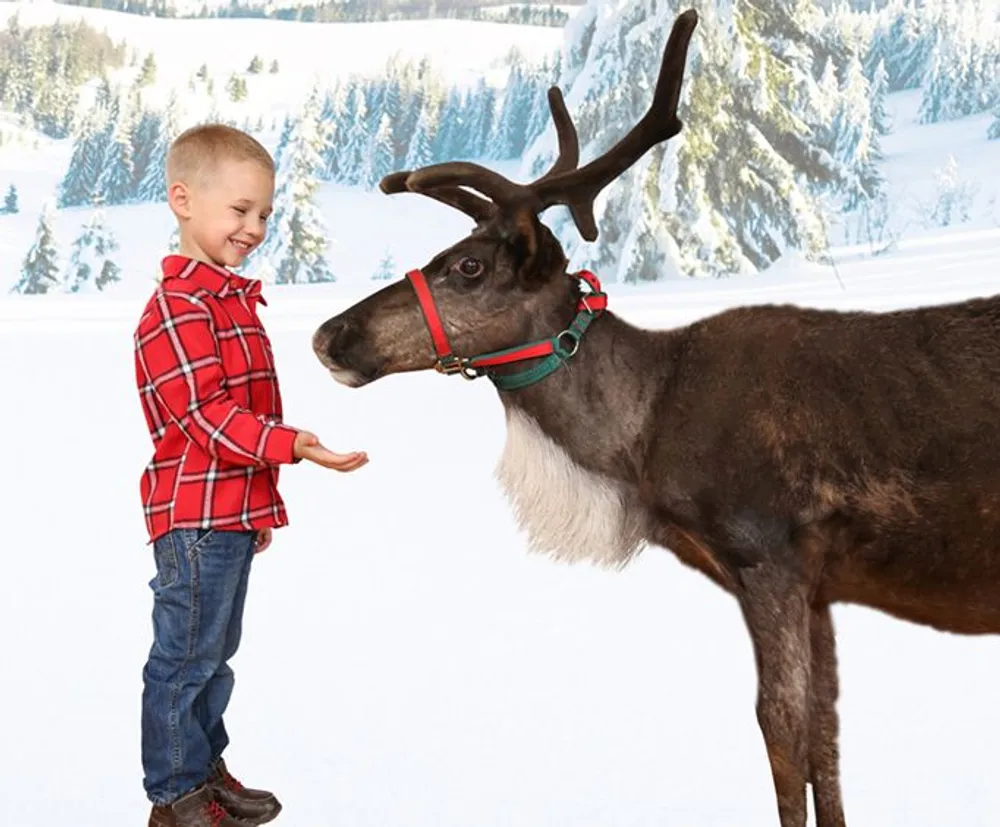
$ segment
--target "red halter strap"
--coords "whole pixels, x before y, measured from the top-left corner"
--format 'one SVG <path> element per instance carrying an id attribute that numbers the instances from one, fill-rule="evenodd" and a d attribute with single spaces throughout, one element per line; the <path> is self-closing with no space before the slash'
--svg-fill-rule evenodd
<path id="1" fill-rule="evenodd" d="M 453 354 L 424 275 L 420 269 L 413 269 L 406 274 L 412 285 L 417 295 L 420 307 L 431 335 L 436 353 L 439 359 L 439 364 L 445 360 L 456 359 Z"/>
<path id="2" fill-rule="evenodd" d="M 579 346 L 579 341 L 591 319 L 607 308 L 607 295 L 602 292 L 600 282 L 592 272 L 584 270 L 571 274 L 586 283 L 592 292 L 581 297 L 577 306 L 578 315 L 574 325 L 551 338 L 468 358 L 459 357 L 454 354 L 446 335 L 424 275 L 418 268 L 405 273 L 416 294 L 438 358 L 435 369 L 446 374 L 459 372 L 468 379 L 477 378 L 485 368 L 542 357 L 556 355 L 560 361 L 573 355 Z M 543 375 L 549 373 L 549 367 L 544 367 Z"/>

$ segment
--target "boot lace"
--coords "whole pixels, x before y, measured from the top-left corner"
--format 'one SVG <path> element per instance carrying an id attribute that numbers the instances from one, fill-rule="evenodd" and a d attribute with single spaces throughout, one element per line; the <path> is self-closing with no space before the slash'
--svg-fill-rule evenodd
<path id="1" fill-rule="evenodd" d="M 240 791 L 244 789 L 244 785 L 234 777 L 227 772 L 223 776 L 224 785 L 230 789 L 236 791 Z"/>
<path id="2" fill-rule="evenodd" d="M 213 827 L 218 827 L 224 819 L 228 818 L 228 813 L 217 801 L 213 801 L 205 805 L 205 810 L 206 814 L 211 821 Z"/>

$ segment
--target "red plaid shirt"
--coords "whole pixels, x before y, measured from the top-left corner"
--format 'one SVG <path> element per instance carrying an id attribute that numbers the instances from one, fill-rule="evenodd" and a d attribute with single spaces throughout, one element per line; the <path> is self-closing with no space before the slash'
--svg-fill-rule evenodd
<path id="1" fill-rule="evenodd" d="M 244 279 L 224 269 L 173 254 L 162 261 L 163 278 L 145 308 L 134 334 L 136 379 L 143 411 L 154 446 L 153 458 L 142 474 L 140 488 L 150 542 L 173 528 L 257 529 L 288 524 L 285 508 L 277 489 L 279 463 L 292 463 L 296 430 L 281 423 L 282 405 L 270 342 L 256 312 L 256 302 L 263 304 L 260 281 Z"/>

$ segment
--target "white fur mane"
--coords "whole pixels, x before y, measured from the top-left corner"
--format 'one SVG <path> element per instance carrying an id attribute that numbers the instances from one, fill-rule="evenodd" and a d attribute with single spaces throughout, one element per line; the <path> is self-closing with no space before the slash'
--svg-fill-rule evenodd
<path id="1" fill-rule="evenodd" d="M 508 498 L 519 526 L 527 531 L 529 549 L 566 562 L 590 561 L 604 567 L 621 567 L 640 551 L 646 542 L 642 511 L 629 507 L 633 498 L 620 483 L 581 467 L 541 429 L 534 419 L 516 408 L 508 408 L 506 442 L 495 473 Z"/>

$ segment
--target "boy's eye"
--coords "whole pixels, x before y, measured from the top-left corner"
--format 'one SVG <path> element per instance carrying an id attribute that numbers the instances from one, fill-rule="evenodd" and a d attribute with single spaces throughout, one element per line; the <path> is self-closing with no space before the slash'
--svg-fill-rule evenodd
<path id="1" fill-rule="evenodd" d="M 246 209 L 241 207 L 233 207 L 234 210 L 241 215 L 246 213 Z"/>

